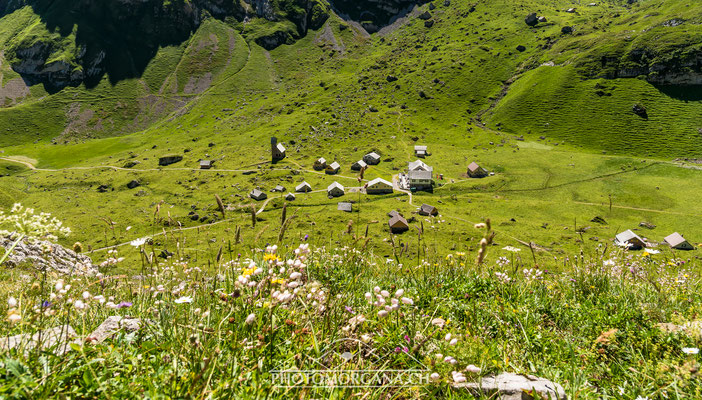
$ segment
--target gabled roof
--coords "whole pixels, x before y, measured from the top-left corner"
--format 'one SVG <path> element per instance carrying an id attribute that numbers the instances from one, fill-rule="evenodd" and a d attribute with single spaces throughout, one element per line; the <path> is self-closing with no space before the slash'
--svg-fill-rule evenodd
<path id="1" fill-rule="evenodd" d="M 381 178 L 375 178 L 368 183 L 368 186 L 371 186 L 380 183 L 384 184 L 386 186 L 393 187 L 393 184 L 390 182 Z"/>
<path id="2" fill-rule="evenodd" d="M 617 235 L 615 239 L 615 243 L 621 246 L 634 247 L 645 247 L 645 241 L 637 235 L 631 230 L 627 230 Z"/>
<path id="3" fill-rule="evenodd" d="M 340 165 L 339 163 L 335 161 L 326 168 L 337 170 L 336 169 L 340 169 Z"/>
<path id="4" fill-rule="evenodd" d="M 282 153 L 286 151 L 286 148 L 280 143 L 279 142 L 276 146 L 276 149 L 280 152 Z"/>
<path id="5" fill-rule="evenodd" d="M 483 168 L 479 166 L 476 162 L 472 162 L 468 167 L 468 170 L 472 172 L 479 171 L 477 170 L 483 169 Z"/>
<path id="6" fill-rule="evenodd" d="M 415 151 L 425 151 L 426 153 L 427 147 L 426 145 L 415 145 L 414 148 Z"/>
<path id="7" fill-rule="evenodd" d="M 339 211 L 352 212 L 352 203 L 348 202 L 339 202 L 337 208 Z"/>
<path id="8" fill-rule="evenodd" d="M 285 199 L 290 201 L 291 200 L 295 200 L 296 198 L 296 196 L 292 193 L 288 193 L 285 197 Z"/>
<path id="9" fill-rule="evenodd" d="M 407 220 L 398 213 L 392 217 L 390 219 L 388 223 L 391 228 L 409 228 L 409 226 Z"/>
<path id="10" fill-rule="evenodd" d="M 400 215 L 399 211 L 395 210 L 391 210 L 387 215 L 391 218 L 397 215 Z"/>
<path id="11" fill-rule="evenodd" d="M 286 188 L 285 187 L 281 185 L 277 185 L 273 190 L 275 192 L 282 192 L 286 190 Z"/>
<path id="12" fill-rule="evenodd" d="M 433 168 L 427 165 L 427 164 L 420 160 L 416 160 L 416 161 L 408 163 L 408 171 L 415 171 L 420 170 L 429 171 L 433 171 Z"/>
<path id="13" fill-rule="evenodd" d="M 675 248 L 686 244 L 692 247 L 689 243 L 683 236 L 676 232 L 664 238 L 665 241 L 670 247 Z"/>
<path id="14" fill-rule="evenodd" d="M 326 159 L 322 157 L 320 157 L 316 162 L 320 164 L 326 164 Z"/>
<path id="15" fill-rule="evenodd" d="M 431 180 L 433 177 L 432 171 L 415 170 L 413 171 L 409 171 L 408 174 L 409 180 Z"/>
<path id="16" fill-rule="evenodd" d="M 296 186 L 296 191 L 301 192 L 299 191 L 307 190 L 311 190 L 311 185 L 305 181 L 303 181 L 303 182 Z"/>
<path id="17" fill-rule="evenodd" d="M 209 166 L 213 164 L 213 161 L 209 160 L 200 160 L 200 165 L 203 166 Z"/>
<path id="18" fill-rule="evenodd" d="M 331 191 L 336 188 L 342 191 L 344 191 L 344 187 L 340 184 L 338 182 L 334 182 L 328 186 L 327 191 Z"/>
<path id="19" fill-rule="evenodd" d="M 256 199 L 268 198 L 267 197 L 267 195 L 265 193 L 258 189 L 253 189 L 250 193 L 250 197 Z"/>
<path id="20" fill-rule="evenodd" d="M 363 167 L 367 167 L 367 163 L 361 159 L 353 164 L 353 166 L 358 166 L 362 168 Z"/>
<path id="21" fill-rule="evenodd" d="M 364 156 L 364 158 L 366 157 L 374 159 L 380 159 L 380 155 L 374 152 L 370 152 Z"/>
<path id="22" fill-rule="evenodd" d="M 421 208 L 420 206 L 420 211 L 428 215 L 434 214 L 437 210 L 436 207 L 426 204 L 422 204 Z"/>

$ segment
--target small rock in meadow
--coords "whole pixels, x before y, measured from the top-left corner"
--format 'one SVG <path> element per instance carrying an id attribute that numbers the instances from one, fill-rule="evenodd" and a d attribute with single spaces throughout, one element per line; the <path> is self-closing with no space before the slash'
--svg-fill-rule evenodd
<path id="1" fill-rule="evenodd" d="M 130 318 L 119 316 L 110 316 L 89 335 L 85 340 L 94 343 L 100 343 L 113 336 L 121 330 L 132 332 L 137 330 L 141 327 L 142 323 L 141 319 L 135 318 Z"/>
<path id="2" fill-rule="evenodd" d="M 141 185 L 139 181 L 137 180 L 131 180 L 128 184 L 127 182 L 127 186 L 129 189 L 133 189 Z"/>
<path id="3" fill-rule="evenodd" d="M 420 14 L 418 18 L 419 18 L 426 21 L 427 20 L 431 19 L 432 15 L 427 11 L 423 12 L 425 13 Z"/>
<path id="4" fill-rule="evenodd" d="M 530 13 L 525 19 L 525 23 L 529 26 L 533 26 L 537 25 L 539 21 L 538 22 L 537 14 L 535 13 Z"/>

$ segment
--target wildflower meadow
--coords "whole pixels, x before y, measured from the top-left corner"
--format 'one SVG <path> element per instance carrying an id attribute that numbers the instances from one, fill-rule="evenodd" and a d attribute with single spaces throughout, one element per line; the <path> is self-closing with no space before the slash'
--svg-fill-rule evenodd
<path id="1" fill-rule="evenodd" d="M 570 399 L 686 399 L 702 397 L 699 375 L 699 352 L 701 328 L 699 259 L 669 251 L 635 252 L 599 245 L 567 257 L 532 256 L 526 248 L 492 246 L 489 222 L 471 228 L 486 232 L 478 254 L 456 252 L 403 263 L 381 257 L 353 244 L 336 247 L 311 244 L 309 239 L 220 251 L 194 263 L 188 253 L 164 259 L 154 256 L 153 241 L 144 237 L 119 253 L 136 252 L 142 262 L 127 261 L 114 251 L 104 256 L 94 274 L 59 274 L 27 267 L 5 269 L 1 295 L 6 316 L 0 326 L 2 355 L 0 359 L 0 398 L 196 398 L 200 399 L 273 398 L 492 398 L 490 394 L 462 389 L 460 385 L 502 372 L 536 375 L 559 383 Z M 76 335 L 51 347 L 34 346 L 32 335 L 68 325 Z M 45 214 L 37 227 L 23 231 L 30 237 L 65 236 L 71 232 Z M 94 330 L 111 316 L 124 323 L 107 335 L 93 335 Z M 4 215 L 18 233 L 26 224 Z M 9 337 L 26 337 L 10 347 Z M 20 214 L 34 221 L 31 209 Z"/>

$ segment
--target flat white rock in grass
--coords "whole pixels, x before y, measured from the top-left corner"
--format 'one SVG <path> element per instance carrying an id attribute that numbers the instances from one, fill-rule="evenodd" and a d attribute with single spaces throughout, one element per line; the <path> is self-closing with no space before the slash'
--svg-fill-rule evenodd
<path id="1" fill-rule="evenodd" d="M 110 316 L 88 336 L 85 340 L 95 343 L 99 343 L 111 337 L 121 330 L 129 332 L 138 330 L 141 326 L 141 320 L 137 318 L 127 318 L 119 316 Z"/>
<path id="2" fill-rule="evenodd" d="M 69 341 L 77 336 L 75 330 L 69 325 L 65 325 L 39 331 L 33 334 L 29 333 L 6 337 L 0 339 L 0 350 L 6 351 L 12 349 L 22 349 L 27 352 L 38 347 L 44 350 L 48 350 L 54 348 L 54 353 L 58 355 L 64 354 L 71 349 Z"/>
<path id="3" fill-rule="evenodd" d="M 480 396 L 481 392 L 491 399 L 512 400 L 531 400 L 537 398 L 560 400 L 566 399 L 565 392 L 562 386 L 548 380 L 530 375 L 525 375 L 510 373 L 503 373 L 493 377 L 484 377 L 478 382 L 471 382 L 452 385 L 457 389 L 466 389 L 475 396 Z"/>

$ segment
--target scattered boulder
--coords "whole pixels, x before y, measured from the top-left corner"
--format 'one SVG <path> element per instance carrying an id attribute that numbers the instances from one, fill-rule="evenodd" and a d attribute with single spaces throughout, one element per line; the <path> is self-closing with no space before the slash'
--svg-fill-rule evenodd
<path id="1" fill-rule="evenodd" d="M 398 80 L 398 78 L 392 75 L 388 75 L 386 78 L 387 81 L 390 82 L 394 82 Z"/>
<path id="2" fill-rule="evenodd" d="M 576 9 L 574 8 L 570 8 L 565 11 L 568 13 L 575 13 L 576 11 Z"/>
<path id="3" fill-rule="evenodd" d="M 571 26 L 563 26 L 561 30 L 562 34 L 572 34 L 573 32 L 573 27 Z"/>
<path id="4" fill-rule="evenodd" d="M 76 332 L 69 324 L 48 329 L 42 330 L 33 334 L 21 334 L 0 339 L 0 350 L 22 349 L 27 352 L 38 347 L 43 350 L 48 350 L 54 348 L 54 354 L 58 355 L 62 355 L 71 350 L 70 343 L 71 339 L 76 338 Z"/>
<path id="5" fill-rule="evenodd" d="M 433 26 L 434 24 L 434 20 L 429 20 L 425 21 L 425 27 L 428 28 L 434 27 Z"/>
<path id="6" fill-rule="evenodd" d="M 520 52 L 524 52 L 526 49 L 526 47 L 522 45 L 518 45 L 520 46 L 517 46 L 516 50 Z"/>
<path id="7" fill-rule="evenodd" d="M 141 185 L 139 181 L 137 180 L 132 180 L 126 184 L 129 189 L 133 189 L 140 186 Z"/>
<path id="8" fill-rule="evenodd" d="M 538 18 L 536 13 L 530 13 L 525 19 L 525 23 L 529 26 L 534 26 L 538 24 Z"/>
<path id="9" fill-rule="evenodd" d="M 164 156 L 159 158 L 159 165 L 161 166 L 165 166 L 173 164 L 182 161 L 183 157 L 184 156 L 176 155 L 167 155 L 169 156 Z"/>
<path id="10" fill-rule="evenodd" d="M 607 223 L 605 219 L 599 216 L 595 216 L 591 221 L 592 222 L 604 225 L 608 224 Z"/>
<path id="11" fill-rule="evenodd" d="M 503 373 L 493 377 L 483 377 L 480 382 L 474 382 L 455 384 L 452 386 L 457 389 L 465 389 L 470 392 L 473 396 L 480 397 L 485 396 L 491 398 L 498 398 L 504 400 L 518 400 L 539 398 L 552 399 L 566 399 L 565 391 L 561 385 L 542 378 L 530 375 L 525 375 L 510 373 Z"/>
<path id="12" fill-rule="evenodd" d="M 435 3 L 430 3 L 428 8 L 430 9 L 428 10 L 433 10 L 437 7 L 433 4 Z"/>
<path id="13" fill-rule="evenodd" d="M 104 193 L 110 190 L 110 187 L 107 185 L 102 184 L 104 185 L 98 185 L 97 191 L 101 193 Z"/>
<path id="14" fill-rule="evenodd" d="M 141 163 L 140 162 L 135 160 L 130 160 L 124 164 L 123 168 L 132 168 L 137 165 Z"/>
<path id="15" fill-rule="evenodd" d="M 431 13 L 430 13 L 427 11 L 426 11 L 418 16 L 418 18 L 419 18 L 426 21 L 426 20 L 430 20 L 432 17 Z"/>
<path id="16" fill-rule="evenodd" d="M 113 336 L 121 330 L 132 332 L 137 330 L 141 327 L 142 323 L 141 319 L 118 316 L 110 316 L 89 335 L 85 340 L 92 343 L 100 343 Z"/>
<path id="17" fill-rule="evenodd" d="M 648 117 L 646 108 L 642 105 L 637 103 L 632 107 L 632 111 L 637 115 L 645 119 L 649 118 Z"/>
<path id="18" fill-rule="evenodd" d="M 541 16 L 538 18 L 538 22 L 541 23 L 545 23 L 547 22 L 547 18 L 543 16 Z"/>
<path id="19" fill-rule="evenodd" d="M 17 244 L 4 263 L 10 267 L 16 267 L 21 264 L 28 263 L 40 270 L 52 270 L 64 274 L 83 274 L 92 275 L 97 272 L 97 266 L 94 266 L 90 257 L 75 252 L 60 245 L 48 241 L 38 240 L 32 240 L 25 238 Z M 15 241 L 11 236 L 3 236 L 0 240 L 0 245 L 6 249 L 11 248 Z"/>
<path id="20" fill-rule="evenodd" d="M 444 6 L 448 7 L 449 6 L 451 5 L 451 1 L 449 0 L 445 0 L 444 2 Z"/>
<path id="21" fill-rule="evenodd" d="M 643 221 L 639 223 L 639 227 L 641 227 L 652 230 L 656 228 L 656 225 L 653 224 L 645 221 Z"/>

